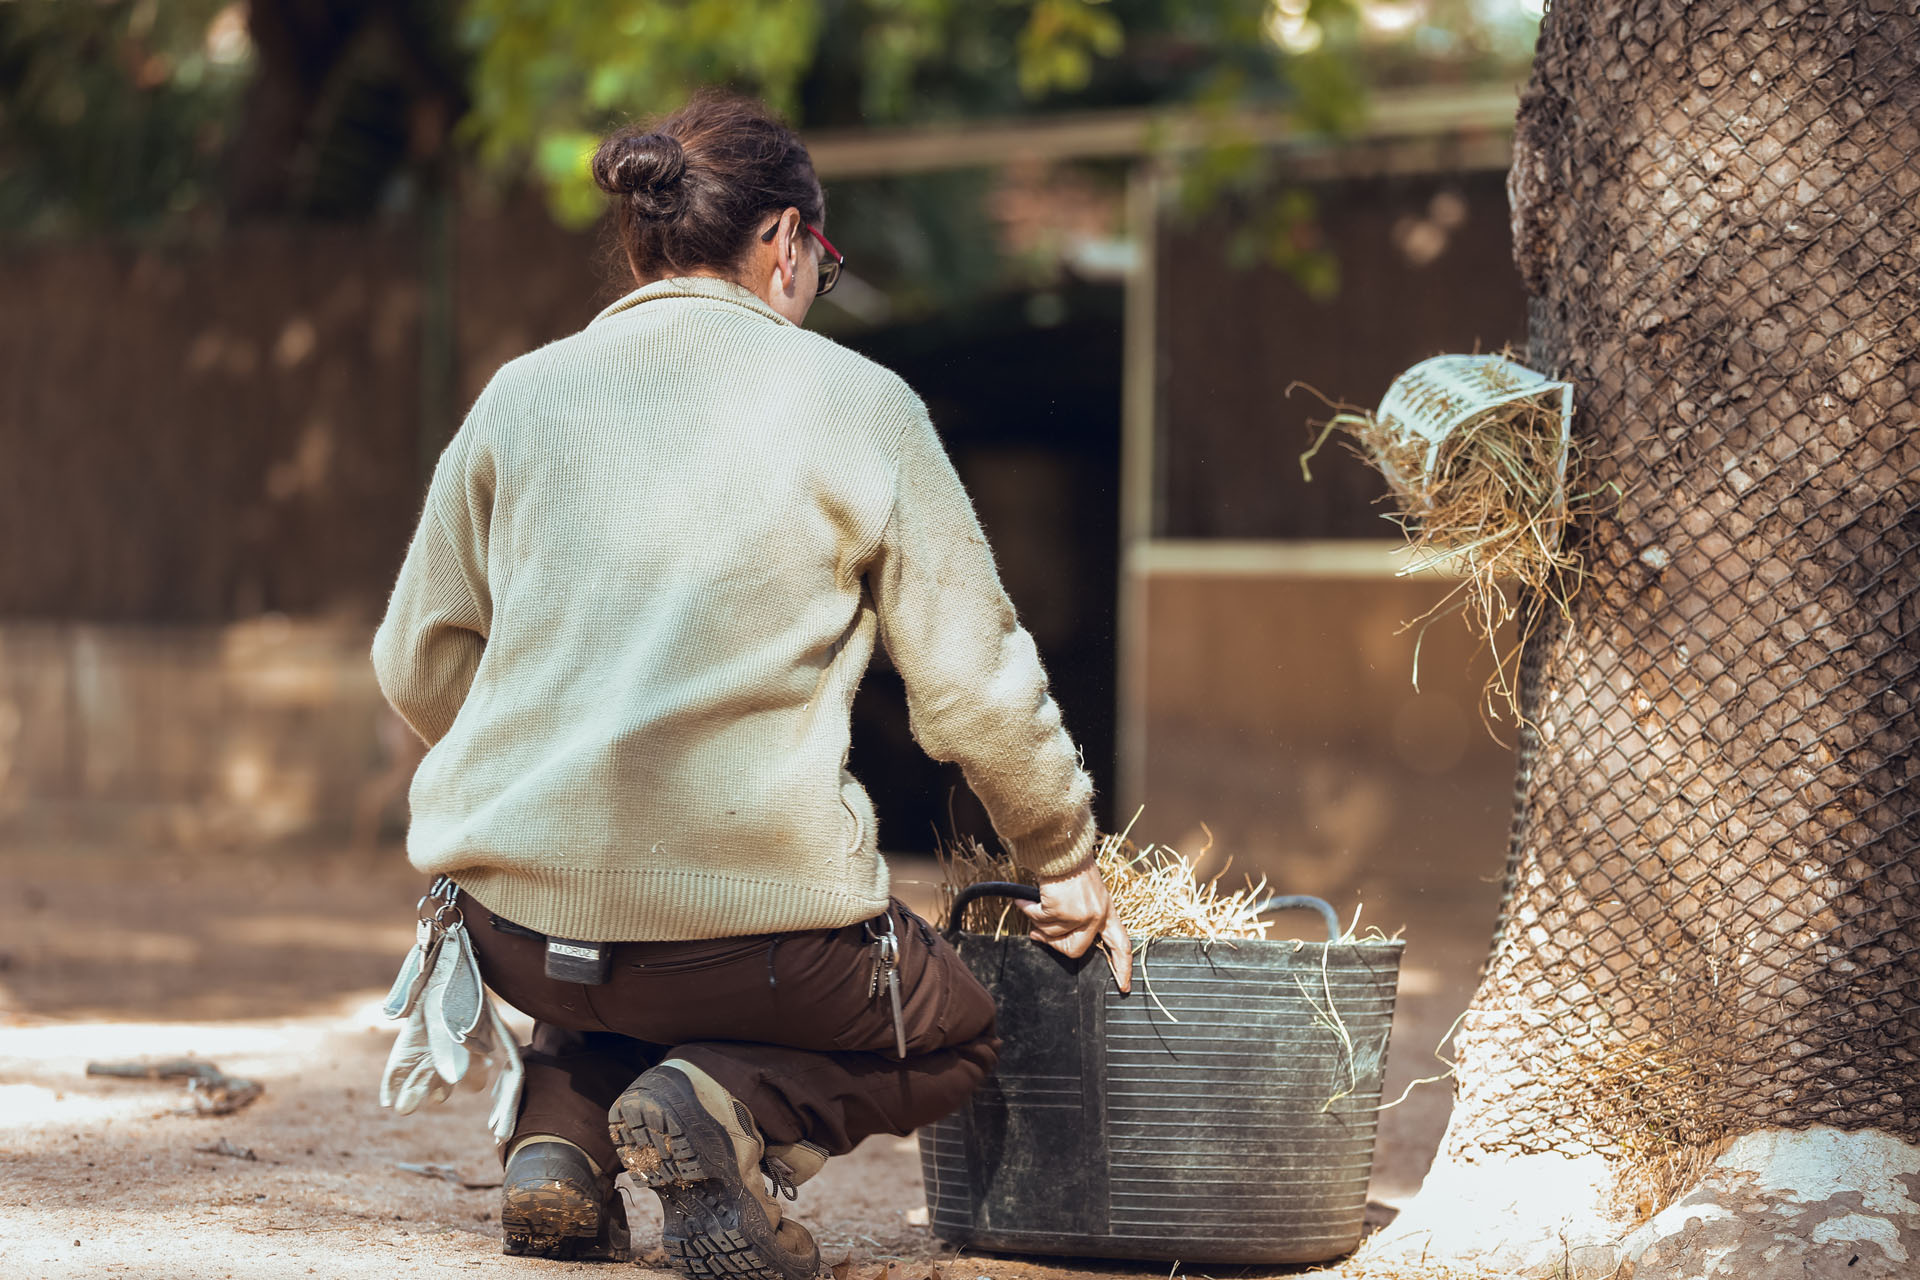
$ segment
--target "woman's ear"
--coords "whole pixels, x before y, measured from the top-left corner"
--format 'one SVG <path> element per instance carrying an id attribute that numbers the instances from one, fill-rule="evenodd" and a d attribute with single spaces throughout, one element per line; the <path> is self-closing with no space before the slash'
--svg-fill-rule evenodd
<path id="1" fill-rule="evenodd" d="M 801 247 L 800 240 L 804 232 L 802 219 L 798 209 L 789 207 L 781 216 L 780 229 L 776 237 L 776 246 L 778 250 L 778 262 L 783 292 L 791 293 L 795 289 L 798 275 L 798 257 Z"/>

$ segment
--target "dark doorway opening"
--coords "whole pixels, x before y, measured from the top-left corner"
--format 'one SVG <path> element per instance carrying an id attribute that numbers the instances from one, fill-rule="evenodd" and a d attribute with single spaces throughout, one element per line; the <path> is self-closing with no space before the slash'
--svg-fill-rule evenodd
<path id="1" fill-rule="evenodd" d="M 846 340 L 852 346 L 900 374 L 920 393 L 975 503 L 1010 596 L 1037 644 L 1067 725 L 1094 776 L 1096 816 L 1108 828 L 1115 740 L 1115 675 L 1123 289 L 1116 285 L 1077 284 L 1058 290 L 1006 295 L 925 321 L 880 329 Z M 851 769 L 868 787 L 878 810 L 882 848 L 890 852 L 926 852 L 951 832 L 991 840 L 991 825 L 955 766 L 937 764 L 921 752 L 910 735 L 901 679 L 882 655 L 870 671 L 854 704 Z"/>

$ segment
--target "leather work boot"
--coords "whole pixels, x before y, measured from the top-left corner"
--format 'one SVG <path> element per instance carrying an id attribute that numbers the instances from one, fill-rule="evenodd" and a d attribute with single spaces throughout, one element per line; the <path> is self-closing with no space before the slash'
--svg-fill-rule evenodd
<path id="1" fill-rule="evenodd" d="M 762 1171 L 773 1185 L 773 1191 L 791 1201 L 797 1197 L 797 1188 L 819 1173 L 828 1158 L 828 1153 L 818 1145 L 808 1142 L 766 1146 L 761 1163 Z"/>
<path id="2" fill-rule="evenodd" d="M 596 1174 L 585 1152 L 568 1142 L 536 1139 L 519 1144 L 508 1159 L 503 1178 L 502 1208 L 503 1254 L 563 1259 L 627 1261 L 630 1255 L 629 1234 L 623 1200 L 613 1186 L 617 1169 Z"/>
<path id="3" fill-rule="evenodd" d="M 819 1250 L 805 1226 L 783 1215 L 778 1199 L 766 1189 L 761 1168 L 766 1146 L 748 1109 L 701 1069 L 683 1060 L 669 1059 L 638 1077 L 609 1108 L 609 1130 L 624 1167 L 658 1194 L 663 1207 L 663 1245 L 675 1269 L 687 1277 L 738 1280 L 812 1280 L 822 1272 Z"/>

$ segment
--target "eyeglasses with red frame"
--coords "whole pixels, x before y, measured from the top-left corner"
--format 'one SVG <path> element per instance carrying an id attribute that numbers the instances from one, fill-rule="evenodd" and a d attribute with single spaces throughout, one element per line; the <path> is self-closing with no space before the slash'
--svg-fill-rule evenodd
<path id="1" fill-rule="evenodd" d="M 840 277 L 845 258 L 818 229 L 809 223 L 804 223 L 805 228 L 819 243 L 825 254 L 819 264 L 816 297 L 823 296 L 832 291 Z M 779 229 L 781 223 L 777 222 L 761 236 L 762 243 L 771 243 Z"/>

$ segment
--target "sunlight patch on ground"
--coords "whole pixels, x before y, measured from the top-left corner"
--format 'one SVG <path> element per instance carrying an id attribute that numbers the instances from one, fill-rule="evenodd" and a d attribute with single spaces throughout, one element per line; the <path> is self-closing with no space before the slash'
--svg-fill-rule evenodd
<path id="1" fill-rule="evenodd" d="M 49 1086 L 26 1083 L 0 1084 L 0 1132 L 26 1134 L 45 1129 L 95 1124 L 151 1111 L 153 1101 L 151 1096 L 113 1098 L 89 1095 L 71 1095 Z"/>
<path id="2" fill-rule="evenodd" d="M 101 1276 L 141 1277 L 145 1280 L 218 1280 L 229 1275 L 254 1280 L 311 1280 L 315 1276 L 473 1276 L 484 1266 L 499 1274 L 525 1274 L 500 1255 L 498 1241 L 472 1232 L 412 1222 L 344 1229 L 322 1221 L 275 1221 L 247 1195 L 207 1206 L 185 1224 L 167 1222 L 174 1230 L 143 1229 L 139 1223 L 116 1223 L 120 1230 L 103 1230 L 97 1217 L 49 1207 L 10 1216 L 10 1237 L 0 1244 L 0 1274 L 47 1280 L 88 1280 Z M 657 1274 L 637 1268 L 621 1268 L 636 1280 Z M 547 1264 L 561 1275 L 575 1269 Z"/>

